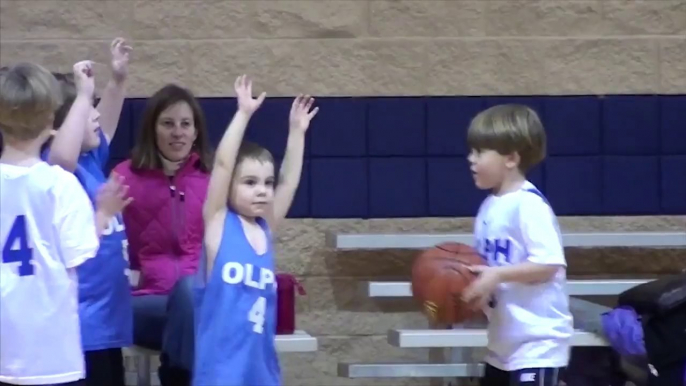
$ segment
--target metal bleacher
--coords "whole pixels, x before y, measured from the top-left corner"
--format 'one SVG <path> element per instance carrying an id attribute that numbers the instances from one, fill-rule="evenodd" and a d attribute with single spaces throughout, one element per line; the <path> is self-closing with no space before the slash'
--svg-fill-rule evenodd
<path id="1" fill-rule="evenodd" d="M 318 348 L 318 343 L 316 338 L 311 336 L 305 332 L 299 330 L 291 335 L 277 335 L 275 342 L 277 351 L 280 352 L 315 352 Z M 138 386 L 151 386 L 152 382 L 151 365 L 151 357 L 159 355 L 159 352 L 136 346 L 124 349 L 125 356 L 132 356 L 136 357 L 137 363 L 137 378 L 135 384 Z"/>
<path id="2" fill-rule="evenodd" d="M 431 363 L 338 363 L 338 376 L 348 378 L 472 378 L 481 376 L 483 369 L 481 364 L 474 360 L 474 349 L 486 347 L 487 341 L 484 325 L 472 324 L 459 329 L 425 330 L 392 329 L 388 333 L 388 343 L 395 347 L 408 348 L 428 348 Z M 328 233 L 326 237 L 327 246 L 339 250 L 402 249 L 425 249 L 444 242 L 456 242 L 473 245 L 472 234 L 342 234 Z M 686 232 L 607 232 L 603 233 L 563 233 L 564 247 L 596 248 L 619 247 L 648 248 L 678 248 L 686 246 Z M 587 315 L 599 315 L 604 307 L 578 299 L 573 299 L 572 310 L 575 316 L 575 333 L 572 340 L 573 346 L 607 346 L 606 340 L 585 322 Z M 569 296 L 600 296 L 617 295 L 628 289 L 647 281 L 647 279 L 633 279 L 611 280 L 594 279 L 590 280 L 568 280 Z M 410 282 L 369 282 L 368 287 L 368 296 L 373 298 L 412 297 Z M 452 363 L 437 362 L 435 358 L 443 358 L 445 348 L 452 348 Z M 584 309 L 577 315 L 574 309 L 575 305 Z"/>
<path id="3" fill-rule="evenodd" d="M 135 379 L 126 379 L 126 385 L 147 386 L 152 386 L 153 373 L 158 369 L 151 369 L 152 358 L 161 355 L 158 351 L 138 346 L 123 348 L 123 353 L 125 357 L 133 357 L 136 362 L 136 370 Z M 292 335 L 277 335 L 275 342 L 276 348 L 278 352 L 314 352 L 318 350 L 318 342 L 316 338 L 301 330 L 296 330 Z M 138 284 L 140 273 L 137 271 L 131 271 L 129 277 L 130 284 L 134 287 Z"/>

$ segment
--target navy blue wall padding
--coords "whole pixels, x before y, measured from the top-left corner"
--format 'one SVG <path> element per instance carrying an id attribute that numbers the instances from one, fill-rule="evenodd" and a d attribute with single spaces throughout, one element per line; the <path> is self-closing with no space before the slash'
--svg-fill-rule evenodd
<path id="1" fill-rule="evenodd" d="M 466 156 L 470 150 L 467 143 L 467 134 L 469 125 L 472 118 L 477 114 L 484 109 L 484 98 L 478 97 L 450 98 L 448 97 L 427 98 L 427 151 L 428 155 L 461 155 Z"/>
<path id="2" fill-rule="evenodd" d="M 603 99 L 603 136 L 604 154 L 609 155 L 650 155 L 657 154 L 660 150 L 659 129 L 660 125 L 659 114 L 659 99 L 655 96 L 610 96 Z"/>
<path id="3" fill-rule="evenodd" d="M 655 156 L 605 156 L 603 162 L 603 200 L 604 212 L 609 215 L 643 215 L 660 213 L 660 200 L 659 157 Z"/>
<path id="4" fill-rule="evenodd" d="M 545 189 L 547 197 L 557 215 L 589 215 L 602 213 L 602 158 L 598 156 L 575 157 L 571 156 L 566 157 L 557 156 L 549 158 L 546 162 L 546 174 Z"/>
<path id="5" fill-rule="evenodd" d="M 662 178 L 661 191 L 662 213 L 686 214 L 686 155 L 677 155 L 675 156 L 664 156 L 661 160 L 661 176 Z"/>
<path id="6" fill-rule="evenodd" d="M 548 155 L 597 155 L 601 153 L 601 103 L 597 97 L 546 97 L 543 104 L 544 114 L 541 118 L 546 128 Z"/>
<path id="7" fill-rule="evenodd" d="M 662 154 L 686 154 L 686 96 L 666 96 L 661 99 L 660 113 L 661 119 L 661 136 Z"/>
<path id="8" fill-rule="evenodd" d="M 140 127 L 142 123 L 144 113 L 147 101 L 146 99 L 141 99 L 137 98 L 135 99 L 130 99 L 130 103 L 132 126 L 133 132 L 132 139 L 134 146 L 138 139 Z"/>
<path id="9" fill-rule="evenodd" d="M 370 156 L 425 156 L 426 150 L 425 142 L 426 136 L 425 130 L 426 118 L 425 99 L 421 98 L 370 98 L 369 102 L 367 127 L 369 144 L 368 149 Z"/>
<path id="10" fill-rule="evenodd" d="M 266 148 L 272 153 L 274 157 L 280 158 L 284 156 L 289 127 L 289 115 L 292 102 L 292 98 L 270 98 L 265 100 L 259 110 L 253 115 L 245 135 L 245 139 L 257 143 Z M 305 147 L 305 154 L 309 154 L 310 145 Z"/>
<path id="11" fill-rule="evenodd" d="M 488 194 L 476 188 L 469 165 L 463 157 L 453 158 L 442 158 L 431 158 L 427 159 L 428 200 L 429 210 L 428 215 L 437 217 L 444 216 L 475 216 L 482 201 Z"/>
<path id="12" fill-rule="evenodd" d="M 467 128 L 471 119 L 481 110 L 500 103 L 518 103 L 530 106 L 540 114 L 548 136 L 548 158 L 527 176 L 547 197 L 558 215 L 664 215 L 686 214 L 686 96 L 535 96 L 489 97 L 446 96 L 442 97 L 354 98 L 316 98 L 321 109 L 308 132 L 303 177 L 289 217 L 341 218 L 473 216 L 486 193 L 474 187 L 466 156 L 469 150 L 466 141 Z M 288 119 L 292 98 L 270 98 L 256 114 L 248 129 L 246 137 L 270 149 L 277 159 L 282 159 L 288 133 Z M 117 135 L 112 143 L 110 166 L 126 158 L 135 142 L 145 103 L 145 99 L 128 99 L 125 104 Z M 235 110 L 235 98 L 207 98 L 199 100 L 206 114 L 213 146 L 217 144 Z"/>
<path id="13" fill-rule="evenodd" d="M 395 217 L 418 217 L 425 216 L 427 212 L 426 179 L 426 160 L 422 158 L 370 158 L 369 163 L 369 185 L 370 217 L 374 218 Z"/>
<path id="14" fill-rule="evenodd" d="M 367 101 L 359 98 L 322 98 L 315 101 L 320 110 L 312 122 L 310 128 L 312 143 L 310 151 L 311 156 L 337 156 L 364 157 L 367 153 Z"/>
<path id="15" fill-rule="evenodd" d="M 545 194 L 544 178 L 545 174 L 545 162 L 542 163 L 535 166 L 528 172 L 526 176 L 529 181 L 538 187 L 541 192 Z"/>
<path id="16" fill-rule="evenodd" d="M 525 105 L 536 111 L 540 118 L 544 115 L 543 98 L 535 96 L 495 96 L 491 97 L 485 97 L 485 109 L 496 105 L 505 104 L 520 104 Z"/>
<path id="17" fill-rule="evenodd" d="M 208 98 L 203 100 L 201 106 L 205 115 L 207 129 L 210 142 L 213 148 L 217 147 L 227 127 L 230 120 L 233 116 L 236 110 L 236 103 L 234 98 Z"/>
<path id="18" fill-rule="evenodd" d="M 310 160 L 304 160 L 300 183 L 290 209 L 287 216 L 293 218 L 303 218 L 312 217 L 310 213 Z M 282 164 L 282 160 L 277 159 L 275 165 L 275 175 L 278 176 L 278 172 Z"/>
<path id="19" fill-rule="evenodd" d="M 311 201 L 310 205 L 312 217 L 321 218 L 367 218 L 369 214 L 368 181 L 368 169 L 367 160 L 360 158 L 319 158 L 310 160 L 310 180 L 311 184 L 310 193 Z"/>
<path id="20" fill-rule="evenodd" d="M 132 116 L 133 117 L 131 105 L 129 101 L 125 101 L 115 135 L 110 143 L 110 158 L 124 158 L 129 157 L 133 142 L 133 132 L 132 128 L 133 122 Z"/>

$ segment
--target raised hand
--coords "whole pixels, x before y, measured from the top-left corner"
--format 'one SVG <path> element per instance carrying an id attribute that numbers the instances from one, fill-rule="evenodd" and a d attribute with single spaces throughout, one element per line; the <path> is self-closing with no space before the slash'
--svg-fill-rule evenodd
<path id="1" fill-rule="evenodd" d="M 253 98 L 252 93 L 252 80 L 245 75 L 241 75 L 236 80 L 234 86 L 237 97 L 239 111 L 252 115 L 261 105 L 265 99 L 267 93 L 263 92 L 257 98 Z"/>
<path id="2" fill-rule="evenodd" d="M 123 177 L 113 172 L 107 182 L 99 190 L 96 201 L 96 209 L 100 211 L 108 217 L 112 217 L 119 213 L 129 204 L 134 200 L 130 197 L 128 195 L 129 186 L 125 185 Z"/>
<path id="3" fill-rule="evenodd" d="M 89 60 L 85 60 L 74 64 L 73 68 L 74 80 L 77 93 L 85 96 L 92 100 L 94 94 L 95 88 L 95 83 L 93 69 L 93 62 Z"/>
<path id="4" fill-rule="evenodd" d="M 122 38 L 115 38 L 112 42 L 110 47 L 111 53 L 111 67 L 114 80 L 118 82 L 124 81 L 128 75 L 128 69 L 130 54 L 133 49 L 130 45 L 128 45 L 126 40 Z"/>
<path id="5" fill-rule="evenodd" d="M 313 117 L 318 113 L 319 109 L 318 106 L 312 109 L 315 99 L 308 95 L 301 95 L 296 96 L 292 104 L 289 119 L 289 126 L 290 130 L 306 132 Z"/>

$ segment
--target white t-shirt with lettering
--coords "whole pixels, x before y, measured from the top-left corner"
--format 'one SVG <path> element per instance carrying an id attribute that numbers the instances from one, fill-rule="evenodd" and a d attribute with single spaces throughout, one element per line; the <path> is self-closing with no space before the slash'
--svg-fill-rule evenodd
<path id="1" fill-rule="evenodd" d="M 74 268 L 96 255 L 99 243 L 95 228 L 93 207 L 90 200 L 74 175 L 58 167 L 42 162 L 29 167 L 0 164 L 0 249 L 2 256 L 0 267 L 0 382 L 21 385 L 55 384 L 72 382 L 84 378 L 85 373 L 78 312 L 77 276 Z"/>
<path id="2" fill-rule="evenodd" d="M 507 266 L 530 262 L 539 264 L 559 266 L 559 271 L 551 281 L 538 284 L 504 283 L 500 285 L 485 312 L 489 319 L 486 363 L 505 371 L 511 371 L 529 368 L 564 367 L 568 365 L 570 353 L 570 342 L 573 331 L 573 320 L 569 308 L 569 297 L 565 289 L 566 275 L 566 264 L 560 230 L 554 213 L 547 201 L 534 185 L 526 181 L 519 190 L 499 196 L 491 195 L 484 200 L 475 219 L 475 234 L 476 248 L 491 266 Z"/>

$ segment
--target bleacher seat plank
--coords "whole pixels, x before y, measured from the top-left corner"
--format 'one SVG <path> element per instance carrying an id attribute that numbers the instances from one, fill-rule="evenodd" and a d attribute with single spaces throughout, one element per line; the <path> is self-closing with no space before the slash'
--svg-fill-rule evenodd
<path id="1" fill-rule="evenodd" d="M 649 279 L 596 279 L 592 280 L 569 280 L 567 284 L 567 289 L 570 296 L 600 296 L 617 295 L 631 288 L 649 281 Z M 388 297 L 412 297 L 411 282 L 368 282 L 368 296 L 373 298 Z"/>
<path id="2" fill-rule="evenodd" d="M 427 378 L 464 377 L 482 377 L 484 369 L 483 364 L 471 363 L 463 363 L 447 364 L 441 363 L 433 364 L 429 363 L 415 364 L 393 363 L 339 363 L 337 374 L 340 377 L 353 378 Z"/>
<path id="3" fill-rule="evenodd" d="M 413 330 L 395 329 L 388 332 L 388 343 L 396 347 L 407 348 L 444 348 L 467 347 L 486 347 L 488 342 L 486 329 L 467 329 L 445 330 Z M 580 330 L 575 330 L 571 343 L 574 346 L 608 346 L 606 340 L 593 333 Z"/>
<path id="4" fill-rule="evenodd" d="M 329 232 L 326 236 L 326 246 L 340 250 L 371 249 L 425 249 L 444 242 L 455 242 L 473 245 L 473 234 L 414 234 L 410 233 L 396 234 L 341 234 Z M 642 247 L 646 248 L 663 247 L 686 247 L 686 232 L 605 232 L 603 233 L 563 233 L 563 246 L 568 247 L 594 248 L 603 247 Z"/>

